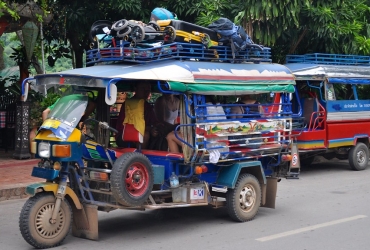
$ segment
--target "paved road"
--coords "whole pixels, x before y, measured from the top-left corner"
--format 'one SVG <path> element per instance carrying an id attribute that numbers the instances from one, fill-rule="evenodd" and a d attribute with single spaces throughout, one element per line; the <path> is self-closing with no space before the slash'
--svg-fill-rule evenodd
<path id="1" fill-rule="evenodd" d="M 255 220 L 245 223 L 237 223 L 230 221 L 224 210 L 216 212 L 210 208 L 191 208 L 155 211 L 142 212 L 121 210 L 108 213 L 101 213 L 99 219 L 100 240 L 96 242 L 68 236 L 63 245 L 54 249 L 87 249 L 91 250 L 100 249 L 127 249 L 134 250 L 153 249 L 170 250 L 207 249 L 257 249 L 261 250 L 274 249 L 294 250 L 363 249 L 369 249 L 370 243 L 370 166 L 366 171 L 356 172 L 349 170 L 348 163 L 333 161 L 312 165 L 310 169 L 303 169 L 299 180 L 282 180 L 279 184 L 277 203 L 277 209 L 261 208 Z M 33 249 L 23 240 L 18 228 L 18 220 L 19 212 L 25 200 L 0 201 L 0 245 L 10 249 Z"/>

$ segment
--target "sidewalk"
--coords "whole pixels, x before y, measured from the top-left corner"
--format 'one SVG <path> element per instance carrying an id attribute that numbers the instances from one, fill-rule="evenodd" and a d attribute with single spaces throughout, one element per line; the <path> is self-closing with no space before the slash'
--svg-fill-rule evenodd
<path id="1" fill-rule="evenodd" d="M 26 198 L 27 196 L 25 193 L 25 187 L 30 184 L 44 181 L 43 179 L 32 177 L 31 174 L 32 169 L 39 161 L 39 159 L 34 159 L 18 160 L 13 158 L 12 156 L 14 152 L 12 151 L 5 153 L 4 150 L 0 150 L 0 202 L 5 200 L 12 199 Z"/>

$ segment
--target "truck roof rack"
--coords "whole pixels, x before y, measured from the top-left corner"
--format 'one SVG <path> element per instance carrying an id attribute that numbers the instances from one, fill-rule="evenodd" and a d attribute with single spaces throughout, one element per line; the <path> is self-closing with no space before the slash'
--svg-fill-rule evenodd
<path id="1" fill-rule="evenodd" d="M 296 55 L 287 55 L 286 58 L 286 63 L 299 63 L 314 64 L 337 65 L 359 65 L 364 66 L 369 65 L 370 67 L 370 56 L 353 55 L 337 54 L 314 53 L 310 53 L 312 54 Z"/>
<path id="2" fill-rule="evenodd" d="M 121 62 L 142 63 L 146 63 L 172 59 L 185 60 L 213 61 L 220 62 L 229 62 L 233 63 L 240 62 L 252 62 L 256 63 L 263 62 L 272 62 L 271 57 L 271 49 L 267 47 L 262 47 L 258 46 L 248 48 L 245 50 L 236 51 L 234 54 L 230 46 L 215 46 L 207 48 L 202 44 L 188 43 L 181 43 L 177 42 L 166 44 L 157 43 L 153 44 L 146 43 L 138 44 L 134 47 L 130 46 L 129 42 L 121 41 L 118 47 L 112 47 L 88 50 L 86 54 L 86 64 L 91 65 L 102 62 Z"/>

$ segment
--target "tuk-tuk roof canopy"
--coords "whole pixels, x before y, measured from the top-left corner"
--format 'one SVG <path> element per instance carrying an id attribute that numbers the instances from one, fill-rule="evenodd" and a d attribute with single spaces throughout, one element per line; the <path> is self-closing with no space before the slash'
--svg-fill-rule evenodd
<path id="1" fill-rule="evenodd" d="M 87 87 L 106 87 L 110 81 L 119 82 L 133 80 L 146 80 L 163 81 L 168 83 L 168 90 L 192 93 L 206 93 L 210 94 L 214 92 L 226 94 L 235 94 L 235 91 L 242 92 L 294 92 L 294 88 L 295 80 L 289 69 L 282 65 L 269 63 L 238 63 L 240 64 L 208 62 L 190 61 L 169 60 L 165 61 L 145 64 L 112 64 L 100 65 L 35 76 L 37 85 L 60 84 L 70 84 Z"/>
<path id="2" fill-rule="evenodd" d="M 338 54 L 312 53 L 311 54 L 297 55 L 286 55 L 286 62 L 285 66 L 289 68 L 295 76 L 297 80 L 319 80 L 321 81 L 326 80 L 332 83 L 344 83 L 365 84 L 369 84 L 370 76 L 370 57 L 368 56 Z"/>
<path id="3" fill-rule="evenodd" d="M 330 79 L 344 78 L 349 80 L 354 79 L 362 80 L 370 79 L 370 66 L 363 66 L 341 65 L 322 65 L 303 63 L 292 63 L 284 65 L 289 68 L 292 72 L 296 78 L 296 80 L 323 80 L 328 79 L 330 82 Z"/>

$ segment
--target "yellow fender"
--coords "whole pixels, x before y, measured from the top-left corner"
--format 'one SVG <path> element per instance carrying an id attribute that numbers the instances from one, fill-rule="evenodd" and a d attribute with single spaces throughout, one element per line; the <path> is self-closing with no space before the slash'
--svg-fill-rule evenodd
<path id="1" fill-rule="evenodd" d="M 32 196 L 39 192 L 39 188 L 41 188 L 46 192 L 53 192 L 55 196 L 56 196 L 58 188 L 58 184 L 54 183 L 42 182 L 43 183 L 38 183 L 32 184 L 26 187 L 26 193 Z M 82 205 L 79 200 L 77 196 L 73 190 L 69 187 L 67 185 L 65 195 L 67 195 L 71 198 L 75 205 L 77 209 L 82 209 Z"/>

